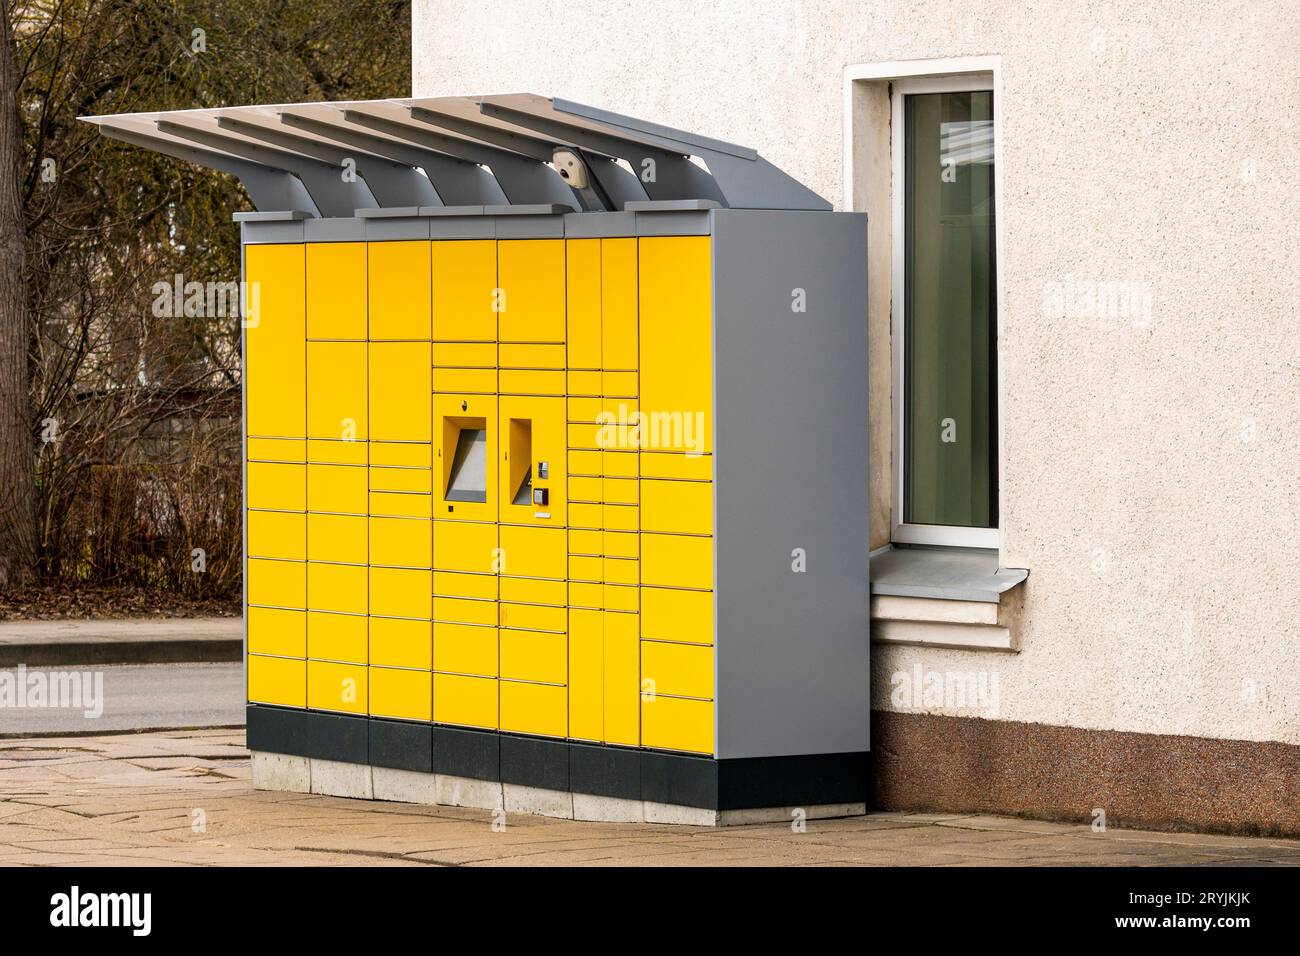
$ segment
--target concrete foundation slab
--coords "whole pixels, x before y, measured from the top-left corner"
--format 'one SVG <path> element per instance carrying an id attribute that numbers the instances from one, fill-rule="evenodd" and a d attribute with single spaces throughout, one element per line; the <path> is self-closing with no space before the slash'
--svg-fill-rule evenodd
<path id="1" fill-rule="evenodd" d="M 589 822 L 644 823 L 714 827 L 824 819 L 866 814 L 865 803 L 826 804 L 803 807 L 774 807 L 721 811 L 665 803 L 608 797 L 443 774 L 435 774 L 318 759 L 254 752 L 252 758 L 254 784 L 257 789 L 316 793 L 324 795 L 428 805 L 440 805 L 538 815 Z"/>
<path id="2" fill-rule="evenodd" d="M 373 799 L 386 801 L 429 805 L 437 803 L 436 778 L 434 774 L 383 767 L 371 767 Z"/>
<path id="3" fill-rule="evenodd" d="M 310 759 L 303 757 L 279 754 L 253 752 L 251 756 L 251 773 L 254 788 L 260 790 L 306 793 L 311 792 L 311 780 Z"/>
<path id="4" fill-rule="evenodd" d="M 445 774 L 434 774 L 435 803 L 450 806 L 492 810 L 505 810 L 502 786 L 499 782 L 481 780 Z"/>
<path id="5" fill-rule="evenodd" d="M 311 783 L 310 792 L 323 795 L 367 799 L 374 799 L 371 771 L 373 769 L 368 765 L 318 759 L 313 758 L 310 762 L 311 766 Z"/>

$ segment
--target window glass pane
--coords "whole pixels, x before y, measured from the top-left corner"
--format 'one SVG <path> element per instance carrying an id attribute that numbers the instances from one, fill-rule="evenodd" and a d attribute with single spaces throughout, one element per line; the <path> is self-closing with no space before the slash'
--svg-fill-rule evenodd
<path id="1" fill-rule="evenodd" d="M 905 98 L 904 347 L 904 521 L 908 523 L 982 527 L 997 526 L 995 365 L 994 158 L 992 95 L 990 91 L 909 95 Z"/>

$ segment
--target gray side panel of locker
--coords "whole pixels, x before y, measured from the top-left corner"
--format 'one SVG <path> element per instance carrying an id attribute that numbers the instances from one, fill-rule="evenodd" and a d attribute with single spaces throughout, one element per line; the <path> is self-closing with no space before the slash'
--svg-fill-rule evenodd
<path id="1" fill-rule="evenodd" d="M 715 535 L 717 758 L 722 759 L 866 751 L 869 745 L 868 449 L 866 219 L 862 214 L 795 211 L 720 210 L 714 211 Z M 793 290 L 805 289 L 807 312 L 792 311 Z M 792 571 L 796 547 L 806 552 L 806 572 Z"/>

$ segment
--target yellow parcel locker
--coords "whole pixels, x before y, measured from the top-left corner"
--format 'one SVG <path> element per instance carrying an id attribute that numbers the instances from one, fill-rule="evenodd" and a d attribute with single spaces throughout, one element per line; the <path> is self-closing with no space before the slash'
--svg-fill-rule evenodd
<path id="1" fill-rule="evenodd" d="M 645 449 L 711 453 L 712 447 L 711 431 L 713 346 L 710 238 L 700 236 L 646 237 L 639 239 L 640 369 L 640 409 L 649 416 L 651 425 L 643 436 Z"/>
<path id="2" fill-rule="evenodd" d="M 412 442 L 428 443 L 431 439 L 431 406 L 430 397 L 432 392 L 430 346 L 428 342 L 373 342 L 369 342 L 369 398 L 370 438 L 375 441 Z"/>
<path id="3" fill-rule="evenodd" d="M 394 124 L 392 101 L 338 103 L 355 123 L 315 128 L 321 139 L 350 149 L 346 126 L 382 126 L 399 159 L 366 168 L 366 185 L 301 175 L 320 150 L 255 123 L 237 125 L 265 165 L 236 169 L 258 211 L 238 215 L 243 272 L 244 562 L 250 701 L 330 712 L 287 714 L 273 705 L 249 708 L 249 751 L 310 750 L 317 757 L 607 795 L 712 812 L 780 810 L 760 803 L 775 794 L 791 805 L 864 804 L 869 725 L 868 514 L 855 506 L 853 477 L 871 473 L 862 356 L 867 354 L 867 217 L 843 212 L 747 148 L 539 95 L 449 98 L 444 116 Z M 436 129 L 482 108 L 518 133 L 493 137 L 491 162 L 420 164 L 414 159 Z M 638 186 L 643 156 L 540 155 L 538 142 L 583 148 L 649 138 L 657 144 L 658 182 Z M 792 576 L 772 545 L 820 554 L 807 576 Z M 106 132 L 128 134 L 136 119 L 92 117 Z M 190 150 L 188 160 L 227 166 L 216 153 Z M 757 760 L 769 786 L 746 786 Z M 545 742 L 493 735 L 491 730 L 556 738 Z M 528 189 L 518 190 L 521 164 L 532 165 Z M 432 721 L 486 733 L 412 725 Z M 269 109 L 229 107 L 229 118 Z M 726 436 L 717 468 L 714 430 Z"/>
<path id="4" fill-rule="evenodd" d="M 561 239 L 526 239 L 498 241 L 498 282 L 502 295 L 499 319 L 499 339 L 501 343 L 512 342 L 558 343 L 565 341 L 565 241 Z"/>
<path id="5" fill-rule="evenodd" d="M 368 242 L 369 270 L 369 340 L 429 340 L 431 329 L 431 262 L 429 241 L 419 240 Z"/>
<path id="6" fill-rule="evenodd" d="M 316 242 L 306 244 L 306 334 L 308 339 L 364 341 L 367 337 L 367 316 L 366 245 L 360 242 Z"/>
<path id="7" fill-rule="evenodd" d="M 497 256 L 495 239 L 479 240 L 436 240 L 432 242 L 432 336 L 435 341 L 470 342 L 496 342 L 499 299 L 497 276 Z"/>
<path id="8" fill-rule="evenodd" d="M 306 436 L 305 283 L 304 245 L 300 244 L 256 244 L 244 246 L 246 291 L 245 372 L 247 433 L 251 436 L 301 438 Z"/>

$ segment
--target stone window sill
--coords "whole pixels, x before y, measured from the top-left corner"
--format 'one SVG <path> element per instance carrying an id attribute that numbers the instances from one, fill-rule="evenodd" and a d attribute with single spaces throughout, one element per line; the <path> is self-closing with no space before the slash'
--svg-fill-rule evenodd
<path id="1" fill-rule="evenodd" d="M 1015 652 L 1019 650 L 1018 618 L 1022 602 L 1022 585 L 1028 576 L 1028 570 L 1001 568 L 996 550 L 941 547 L 890 545 L 870 553 L 870 564 L 872 643 Z"/>

